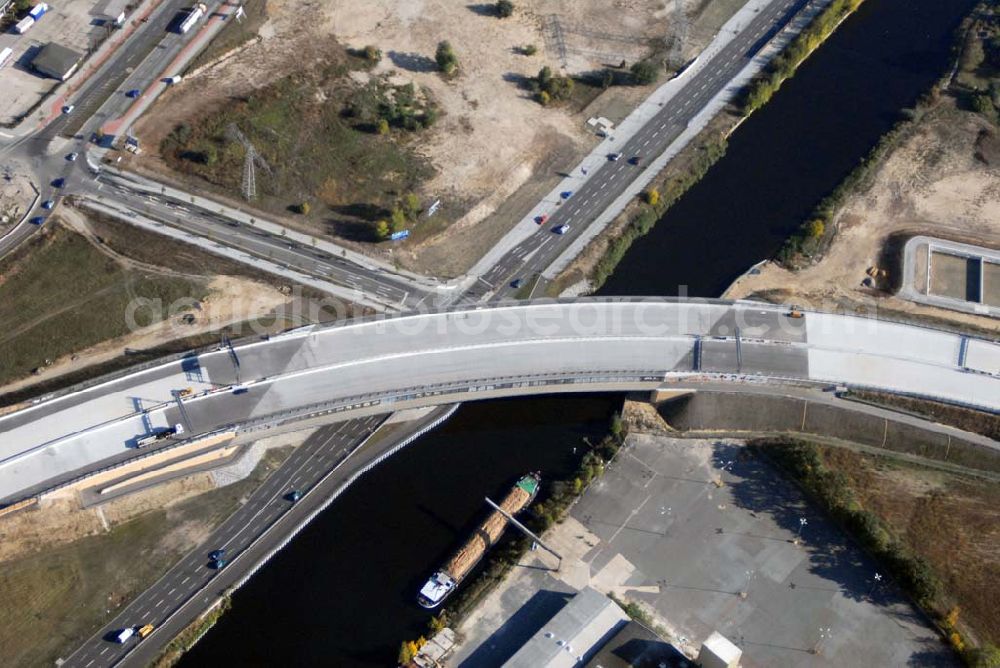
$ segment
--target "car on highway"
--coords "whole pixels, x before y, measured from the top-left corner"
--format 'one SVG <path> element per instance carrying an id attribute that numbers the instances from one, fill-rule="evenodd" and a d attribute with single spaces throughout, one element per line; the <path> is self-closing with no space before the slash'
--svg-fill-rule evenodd
<path id="1" fill-rule="evenodd" d="M 41 216 L 37 216 L 32 218 L 31 217 L 30 223 L 34 225 L 38 226 L 42 225 L 45 221 L 45 217 Z"/>
<path id="2" fill-rule="evenodd" d="M 624 155 L 620 152 L 614 152 L 607 155 L 608 160 L 614 162 L 620 160 L 623 156 Z"/>
<path id="3" fill-rule="evenodd" d="M 563 224 L 554 228 L 553 230 L 554 234 L 563 235 L 571 228 L 568 224 Z"/>
<path id="4" fill-rule="evenodd" d="M 226 566 L 228 562 L 225 558 L 222 558 L 214 560 L 210 563 L 210 568 L 216 570 L 220 570 Z"/>
<path id="5" fill-rule="evenodd" d="M 141 90 L 139 89 L 132 89 L 126 92 L 126 96 L 133 99 L 138 98 L 141 94 Z"/>
<path id="6" fill-rule="evenodd" d="M 634 156 L 628 160 L 629 164 L 634 165 L 639 165 L 641 161 L 641 157 L 639 156 Z"/>
<path id="7" fill-rule="evenodd" d="M 134 633 L 134 629 L 132 627 L 128 627 L 119 631 L 115 636 L 115 640 L 120 644 L 124 644 L 126 641 L 132 637 Z"/>
<path id="8" fill-rule="evenodd" d="M 60 177 L 55 179 L 51 182 L 51 186 L 55 188 L 62 188 L 65 184 L 65 178 Z"/>
<path id="9" fill-rule="evenodd" d="M 72 113 L 75 108 L 75 105 L 71 104 L 62 107 L 62 113 L 64 114 L 68 114 Z"/>
<path id="10" fill-rule="evenodd" d="M 66 159 L 71 162 L 73 162 L 77 160 L 79 156 L 79 152 L 72 152 L 66 156 Z"/>
<path id="11" fill-rule="evenodd" d="M 54 200 L 47 200 L 43 202 L 42 207 L 44 209 L 49 210 L 53 209 L 55 204 Z"/>
<path id="12" fill-rule="evenodd" d="M 534 220 L 535 220 L 536 224 L 541 225 L 548 221 L 550 215 L 546 214 L 541 214 L 543 215 L 536 216 Z"/>
<path id="13" fill-rule="evenodd" d="M 287 495 L 287 499 L 293 503 L 299 501 L 302 497 L 302 492 L 298 490 L 293 490 Z"/>
<path id="14" fill-rule="evenodd" d="M 140 639 L 144 639 L 151 634 L 154 629 L 155 628 L 153 624 L 149 624 L 147 623 L 139 628 L 137 631 L 137 635 L 138 635 Z"/>
<path id="15" fill-rule="evenodd" d="M 226 550 L 224 548 L 220 548 L 212 551 L 208 555 L 210 560 L 215 561 L 219 560 L 224 558 L 226 554 Z"/>
<path id="16" fill-rule="evenodd" d="M 517 289 L 523 286 L 524 282 L 522 278 L 516 278 L 518 279 L 514 279 L 510 284 L 510 288 Z"/>

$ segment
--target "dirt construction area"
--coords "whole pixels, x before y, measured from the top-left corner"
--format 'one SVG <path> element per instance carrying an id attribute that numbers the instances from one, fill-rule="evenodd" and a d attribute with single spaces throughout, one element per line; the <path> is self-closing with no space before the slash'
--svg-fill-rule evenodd
<path id="1" fill-rule="evenodd" d="M 727 290 L 726 298 L 741 298 L 754 295 L 820 309 L 879 310 L 965 324 L 986 333 L 1000 331 L 1000 322 L 994 319 L 911 303 L 892 294 L 899 284 L 899 260 L 906 237 L 922 234 L 995 248 L 1000 247 L 1000 137 L 996 126 L 977 114 L 959 110 L 952 99 L 944 97 L 906 131 L 898 145 L 888 155 L 860 191 L 850 196 L 835 218 L 836 232 L 830 247 L 817 264 L 793 273 L 770 261 L 759 268 L 759 273 L 744 275 Z M 965 265 L 952 272 L 958 279 L 965 279 Z M 962 292 L 963 280 L 948 289 Z"/>
<path id="2" fill-rule="evenodd" d="M 361 90 L 376 80 L 395 87 L 412 84 L 421 98 L 432 100 L 438 111 L 433 127 L 403 133 L 394 129 L 383 138 L 370 131 L 361 140 L 380 150 L 378 142 L 390 141 L 423 161 L 431 170 L 391 182 L 378 193 L 362 192 L 372 178 L 388 179 L 356 160 L 345 165 L 352 173 L 329 173 L 319 188 L 288 194 L 281 206 L 260 204 L 295 225 L 344 238 L 377 253 L 370 240 L 343 231 L 352 229 L 346 217 L 361 215 L 360 224 L 373 225 L 410 189 L 418 195 L 424 209 L 437 199 L 442 206 L 434 218 L 417 217 L 409 242 L 394 247 L 395 260 L 415 269 L 454 275 L 463 271 L 531 207 L 558 172 L 568 170 L 597 140 L 585 123 L 592 116 L 621 120 L 651 89 L 632 85 L 604 90 L 584 86 L 565 104 L 542 107 L 524 84 L 547 64 L 554 72 L 576 75 L 672 52 L 675 4 L 661 0 L 519 0 L 511 18 L 497 17 L 493 3 L 471 4 L 437 0 L 376 0 L 368 3 L 271 1 L 258 39 L 212 65 L 197 70 L 160 101 L 135 128 L 148 149 L 134 167 L 182 180 L 193 177 L 179 174 L 156 150 L 179 124 L 197 125 L 198 121 L 248 99 L 292 73 L 308 74 L 327 69 L 343 50 L 375 46 L 382 54 L 376 66 L 348 66 L 339 85 Z M 684 5 L 688 28 L 681 54 L 692 55 L 702 48 L 742 3 L 737 0 L 688 0 Z M 440 41 L 449 40 L 459 61 L 456 76 L 444 77 L 435 69 L 435 51 Z M 210 188 L 236 199 L 240 172 L 237 166 L 224 188 L 209 179 Z M 267 144 L 272 136 L 297 131 L 293 123 L 283 123 L 253 138 Z M 310 215 L 289 215 L 286 209 L 308 199 L 313 196 Z M 325 89 L 316 94 L 331 106 L 336 103 Z M 344 184 L 353 179 L 363 183 L 353 189 Z M 328 132 L 333 120 L 317 127 Z M 313 108 L 312 117 L 330 111 Z"/>

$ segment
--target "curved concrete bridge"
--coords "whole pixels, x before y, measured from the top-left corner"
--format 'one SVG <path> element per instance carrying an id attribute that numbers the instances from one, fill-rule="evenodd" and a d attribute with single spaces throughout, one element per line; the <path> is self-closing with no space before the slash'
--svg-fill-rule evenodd
<path id="1" fill-rule="evenodd" d="M 185 438 L 232 427 L 243 433 L 310 416 L 337 413 L 346 418 L 409 407 L 495 397 L 538 393 L 654 389 L 673 380 L 745 383 L 815 383 L 865 387 L 953 402 L 993 411 L 1000 410 L 1000 344 L 921 327 L 850 316 L 808 312 L 793 318 L 788 308 L 749 302 L 658 299 L 579 300 L 508 304 L 365 320 L 303 328 L 283 335 L 176 359 L 51 398 L 0 418 L 0 499 L 129 452 L 143 436 L 181 424 Z"/>

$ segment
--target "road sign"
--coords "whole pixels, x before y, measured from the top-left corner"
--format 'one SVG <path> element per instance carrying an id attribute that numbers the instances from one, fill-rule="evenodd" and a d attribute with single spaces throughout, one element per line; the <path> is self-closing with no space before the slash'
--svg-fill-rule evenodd
<path id="1" fill-rule="evenodd" d="M 401 240 L 407 238 L 411 232 L 408 230 L 403 230 L 401 231 L 392 233 L 390 236 L 390 240 Z"/>

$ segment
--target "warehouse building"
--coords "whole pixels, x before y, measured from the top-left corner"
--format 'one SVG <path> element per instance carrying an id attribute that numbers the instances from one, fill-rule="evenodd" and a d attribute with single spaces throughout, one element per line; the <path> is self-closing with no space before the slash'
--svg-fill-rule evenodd
<path id="1" fill-rule="evenodd" d="M 67 80 L 76 70 L 84 55 L 71 49 L 55 43 L 48 43 L 32 61 L 31 65 L 37 72 L 62 81 Z"/>

